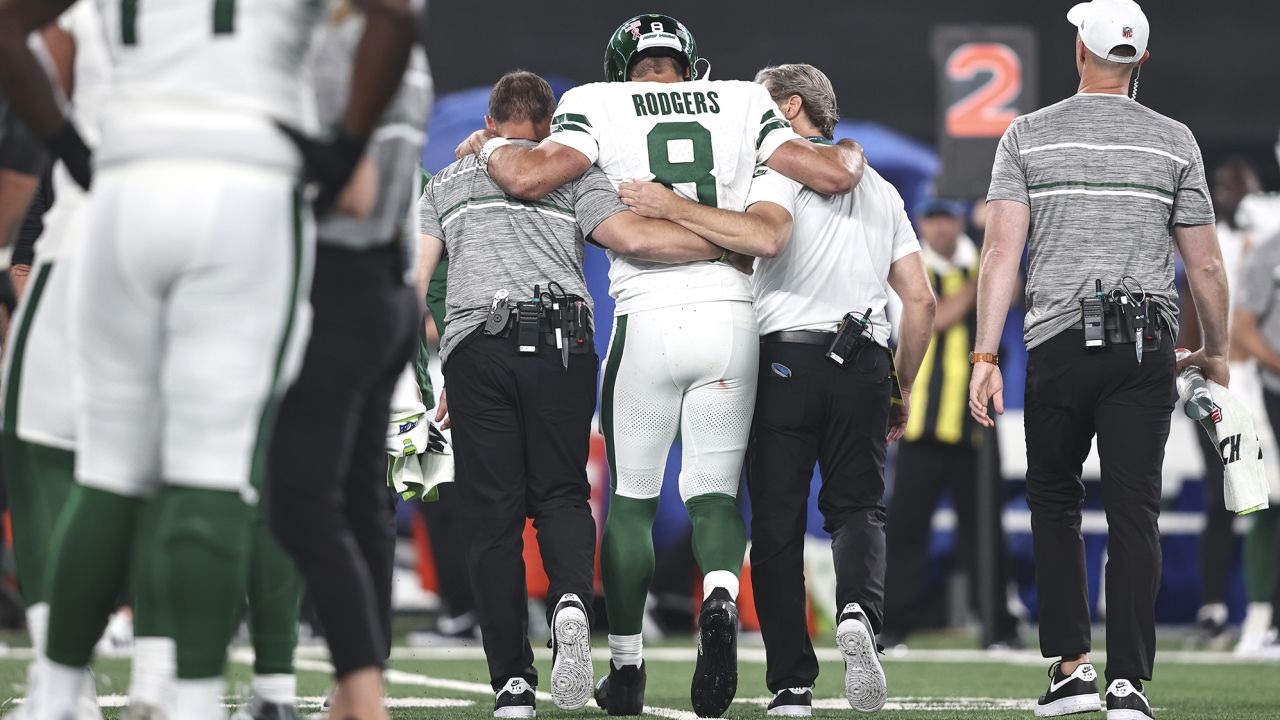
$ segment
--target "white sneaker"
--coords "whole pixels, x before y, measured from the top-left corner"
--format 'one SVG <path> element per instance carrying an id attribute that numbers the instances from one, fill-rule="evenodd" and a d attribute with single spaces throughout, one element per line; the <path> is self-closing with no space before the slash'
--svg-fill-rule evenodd
<path id="1" fill-rule="evenodd" d="M 1154 720 L 1155 716 L 1146 697 L 1143 692 L 1141 686 L 1124 679 L 1115 679 L 1109 686 L 1106 692 L 1107 720 Z"/>
<path id="2" fill-rule="evenodd" d="M 507 683 L 496 693 L 493 717 L 498 718 L 531 718 L 536 717 L 536 702 L 534 689 L 522 678 L 510 678 Z"/>
<path id="3" fill-rule="evenodd" d="M 878 657 L 877 645 L 869 621 L 864 612 L 857 603 L 849 603 L 843 609 L 837 629 L 837 644 L 844 657 L 846 698 L 853 709 L 863 713 L 876 712 L 883 708 L 887 697 L 887 681 Z"/>
<path id="4" fill-rule="evenodd" d="M 575 710 L 584 707 L 591 698 L 594 683 L 590 639 L 590 628 L 583 603 L 576 594 L 565 594 L 558 602 L 552 618 L 552 635 L 553 665 L 551 679 L 553 701 L 560 709 Z"/>
<path id="5" fill-rule="evenodd" d="M 1069 676 L 1061 671 L 1061 662 L 1054 662 L 1049 670 L 1050 686 L 1038 699 L 1034 711 L 1035 717 L 1054 717 L 1079 713 L 1099 711 L 1102 707 L 1096 686 L 1097 674 L 1091 663 L 1080 663 Z"/>

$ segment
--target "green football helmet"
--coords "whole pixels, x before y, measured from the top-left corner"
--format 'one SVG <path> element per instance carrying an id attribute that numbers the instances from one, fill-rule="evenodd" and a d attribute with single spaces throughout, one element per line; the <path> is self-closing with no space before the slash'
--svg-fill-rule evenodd
<path id="1" fill-rule="evenodd" d="M 684 25 L 670 16 L 650 13 L 637 16 L 626 21 L 613 33 L 607 45 L 604 60 L 605 80 L 609 82 L 622 82 L 627 80 L 631 63 L 640 52 L 657 48 L 664 48 L 672 51 L 685 62 L 689 75 L 689 80 L 696 80 L 698 76 L 696 64 L 699 58 L 696 43 L 692 35 Z"/>

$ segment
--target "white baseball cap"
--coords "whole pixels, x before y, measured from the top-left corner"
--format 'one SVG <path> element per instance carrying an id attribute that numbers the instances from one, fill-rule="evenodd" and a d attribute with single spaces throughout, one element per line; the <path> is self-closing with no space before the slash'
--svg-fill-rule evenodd
<path id="1" fill-rule="evenodd" d="M 1110 61 L 1120 63 L 1137 63 L 1146 53 L 1149 37 L 1149 23 L 1140 6 L 1132 0 L 1094 0 L 1075 5 L 1067 14 L 1067 19 L 1078 28 L 1083 44 L 1096 55 Z M 1132 46 L 1136 52 L 1132 57 L 1112 53 L 1113 48 L 1123 45 Z"/>

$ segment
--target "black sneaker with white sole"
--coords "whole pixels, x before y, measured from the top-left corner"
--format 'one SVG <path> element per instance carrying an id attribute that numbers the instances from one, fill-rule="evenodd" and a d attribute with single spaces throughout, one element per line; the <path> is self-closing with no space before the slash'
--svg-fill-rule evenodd
<path id="1" fill-rule="evenodd" d="M 612 716 L 625 716 L 640 715 L 643 709 L 647 675 L 644 664 L 617 666 L 610 660 L 608 674 L 600 679 L 595 688 L 594 695 L 597 705 Z"/>
<path id="2" fill-rule="evenodd" d="M 576 594 L 565 594 L 558 602 L 552 616 L 552 639 L 553 663 L 551 677 L 552 695 L 554 703 L 561 709 L 572 710 L 584 707 L 591 698 L 594 682 L 591 654 L 590 629 L 584 604 Z"/>
<path id="3" fill-rule="evenodd" d="M 493 716 L 497 718 L 532 718 L 536 716 L 536 701 L 534 689 L 525 679 L 518 677 L 510 679 L 496 694 Z"/>
<path id="4" fill-rule="evenodd" d="M 813 688 L 801 687 L 784 689 L 776 693 L 773 699 L 769 704 L 767 710 L 767 716 L 784 717 L 810 717 L 812 714 Z"/>
<path id="5" fill-rule="evenodd" d="M 737 655 L 736 648 L 738 625 L 738 608 L 726 589 L 717 586 L 703 602 L 699 617 L 698 651 L 695 670 L 691 684 L 691 703 L 696 714 L 701 717 L 720 717 L 729 707 L 736 693 L 737 685 Z"/>
<path id="6" fill-rule="evenodd" d="M 1035 717 L 1053 717 L 1079 713 L 1100 711 L 1101 706 L 1096 683 L 1097 675 L 1093 666 L 1088 663 L 1082 663 L 1069 675 L 1062 673 L 1060 661 L 1054 663 L 1049 670 L 1050 686 L 1039 698 L 1035 707 Z"/>
<path id="7" fill-rule="evenodd" d="M 884 706 L 887 696 L 887 681 L 878 656 L 878 650 L 873 630 L 865 613 L 857 603 L 849 603 L 842 610 L 837 628 L 837 644 L 843 656 L 845 667 L 845 685 L 846 697 L 851 707 L 858 712 L 867 713 L 877 712 Z"/>
<path id="8" fill-rule="evenodd" d="M 1107 720 L 1154 720 L 1155 715 L 1146 698 L 1140 681 L 1134 682 L 1122 679 L 1118 679 L 1111 682 L 1106 692 Z"/>

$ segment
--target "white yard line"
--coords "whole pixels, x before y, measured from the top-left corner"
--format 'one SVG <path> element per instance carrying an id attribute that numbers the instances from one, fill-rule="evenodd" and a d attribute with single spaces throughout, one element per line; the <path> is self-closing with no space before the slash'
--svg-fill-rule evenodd
<path id="1" fill-rule="evenodd" d="M 967 664 L 982 663 L 1046 666 L 1051 662 L 1035 651 L 960 649 L 923 649 L 888 655 L 883 658 L 891 662 L 961 663 Z M 1280 662 L 1280 658 L 1266 659 L 1239 657 L 1230 652 L 1212 651 L 1178 651 L 1170 650 L 1157 653 L 1157 662 L 1193 665 L 1243 665 Z M 485 658 L 481 647 L 462 646 L 430 648 L 394 647 L 390 656 L 396 660 L 442 661 L 479 660 Z M 694 647 L 666 647 L 646 649 L 645 660 L 656 662 L 691 662 L 697 657 Z M 765 663 L 765 650 L 758 647 L 739 647 L 739 662 Z M 825 662 L 840 661 L 842 656 L 837 648 L 817 648 L 815 652 L 819 660 Z M 597 648 L 592 652 L 593 660 L 603 662 L 609 660 L 609 651 L 605 648 Z M 1095 661 L 1106 660 L 1106 651 L 1090 653 Z M 550 659 L 550 653 L 539 648 L 534 651 L 542 659 Z"/>
<path id="2" fill-rule="evenodd" d="M 388 708 L 445 708 L 468 707 L 475 705 L 474 701 L 448 698 L 388 698 L 385 702 Z M 120 694 L 98 695 L 99 708 L 122 708 L 127 705 L 128 697 Z M 304 696 L 297 699 L 297 705 L 301 707 L 313 708 L 319 708 L 325 699 L 325 696 Z M 225 707 L 238 707 L 241 703 L 237 701 L 225 703 Z M 18 698 L 14 701 L 20 704 L 24 699 Z"/>
<path id="3" fill-rule="evenodd" d="M 384 675 L 386 682 L 393 684 L 433 688 L 489 697 L 493 696 L 493 690 L 486 684 L 434 677 L 392 669 L 387 669 Z M 645 706 L 644 713 L 677 720 L 697 720 L 698 716 L 692 712 L 683 710 L 650 706 Z M 333 668 L 328 662 L 319 660 L 299 659 L 295 661 L 297 669 L 331 673 Z M 552 698 L 549 693 L 539 691 L 535 693 L 538 700 L 550 702 Z"/>

